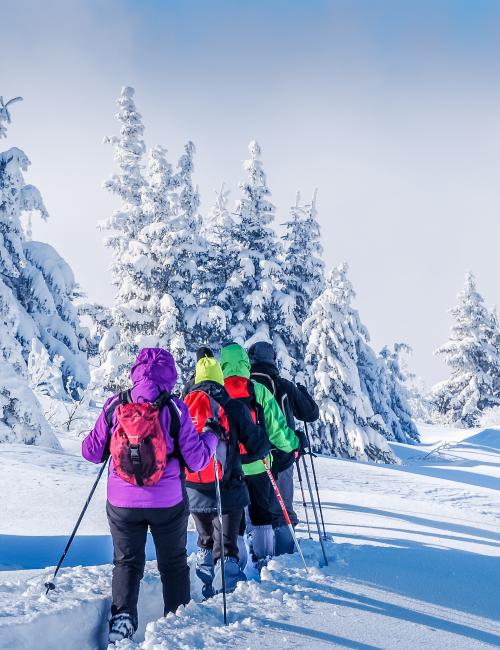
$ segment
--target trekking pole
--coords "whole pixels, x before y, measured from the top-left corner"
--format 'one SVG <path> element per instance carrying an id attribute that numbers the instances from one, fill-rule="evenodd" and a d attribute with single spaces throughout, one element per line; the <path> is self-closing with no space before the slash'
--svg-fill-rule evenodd
<path id="1" fill-rule="evenodd" d="M 306 435 L 307 439 L 312 470 L 315 487 L 319 509 L 321 518 L 323 533 L 323 539 L 326 540 L 327 538 L 324 520 L 322 506 L 319 491 L 317 478 L 313 459 L 314 457 L 311 446 L 307 423 L 304 421 Z"/>
<path id="2" fill-rule="evenodd" d="M 308 533 L 309 539 L 313 539 L 311 533 L 309 518 L 305 496 L 304 488 L 302 478 L 299 462 L 299 458 L 296 458 L 295 463 L 302 496 L 302 504 L 304 509 L 307 526 Z"/>
<path id="3" fill-rule="evenodd" d="M 287 510 L 277 484 L 273 475 L 270 468 L 266 458 L 262 460 L 269 478 L 277 498 L 282 510 L 285 520 L 288 526 L 290 532 L 303 563 L 307 573 L 308 572 L 308 568 L 306 563 L 301 549 L 292 524 Z"/>
<path id="4" fill-rule="evenodd" d="M 328 566 L 328 561 L 320 528 L 319 520 L 317 512 L 316 506 L 313 495 L 312 488 L 308 471 L 304 455 L 302 457 L 303 464 L 311 500 L 314 515 L 317 527 L 318 535 L 325 563 L 325 566 Z"/>
<path id="5" fill-rule="evenodd" d="M 51 581 L 45 583 L 46 590 L 45 595 L 47 595 L 49 591 L 55 589 L 54 581 L 71 545 L 82 520 L 88 507 L 109 459 L 109 456 L 104 463 L 103 463 L 83 508 L 80 514 L 73 530 L 55 570 Z"/>
<path id="6" fill-rule="evenodd" d="M 223 611 L 224 625 L 227 625 L 227 614 L 226 591 L 225 560 L 223 529 L 223 523 L 222 508 L 220 488 L 216 451 L 215 450 L 213 457 L 213 462 L 216 487 L 216 492 L 217 510 L 220 528 L 220 539 L 221 557 L 220 556 L 221 567 L 223 600 Z"/>

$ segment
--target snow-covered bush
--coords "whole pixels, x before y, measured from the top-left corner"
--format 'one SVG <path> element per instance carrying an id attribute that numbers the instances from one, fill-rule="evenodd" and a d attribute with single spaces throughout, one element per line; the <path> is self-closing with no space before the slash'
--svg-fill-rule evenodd
<path id="1" fill-rule="evenodd" d="M 455 321 L 452 327 L 449 341 L 438 349 L 435 354 L 441 354 L 452 370 L 451 376 L 446 380 L 435 385 L 432 392 L 433 402 L 438 413 L 442 415 L 448 423 L 465 427 L 477 426 L 484 411 L 500 405 L 500 398 L 496 389 L 500 372 L 500 353 L 495 344 L 498 339 L 498 331 L 496 319 L 485 307 L 483 297 L 477 292 L 475 278 L 471 272 L 466 275 L 465 287 L 458 295 L 458 304 L 451 311 Z"/>
<path id="2" fill-rule="evenodd" d="M 358 367 L 357 342 L 358 333 L 353 324 L 353 312 L 351 304 L 354 294 L 353 288 L 347 277 L 347 265 L 343 264 L 336 268 L 329 274 L 324 291 L 312 304 L 311 313 L 303 327 L 307 342 L 306 353 L 306 367 L 311 376 L 314 387 L 314 397 L 320 408 L 320 419 L 314 429 L 313 439 L 315 449 L 322 452 L 345 457 L 382 462 L 397 462 L 383 437 L 376 428 L 376 420 L 367 395 L 362 390 Z"/>

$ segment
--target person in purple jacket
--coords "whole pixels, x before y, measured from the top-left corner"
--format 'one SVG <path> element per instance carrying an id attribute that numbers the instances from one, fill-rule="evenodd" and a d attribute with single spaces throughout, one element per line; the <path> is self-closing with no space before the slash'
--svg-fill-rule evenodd
<path id="1" fill-rule="evenodd" d="M 140 583 L 144 573 L 146 536 L 149 527 L 155 543 L 158 567 L 162 581 L 165 613 L 175 612 L 179 605 L 186 605 L 190 599 L 190 586 L 186 547 L 189 510 L 184 483 L 184 471 L 177 456 L 168 456 L 174 452 L 174 442 L 171 434 L 171 416 L 169 408 L 163 407 L 159 415 L 160 424 L 166 440 L 168 461 L 160 479 L 155 485 L 141 487 L 123 480 L 115 470 L 112 457 L 109 468 L 107 490 L 107 514 L 114 547 L 111 614 L 109 639 L 111 643 L 133 636 L 138 624 L 137 607 Z M 143 348 L 131 370 L 132 387 L 130 393 L 132 403 L 153 402 L 164 392 L 171 392 L 177 380 L 177 372 L 172 354 L 162 348 Z M 200 435 L 195 429 L 186 405 L 174 396 L 171 403 L 179 415 L 178 451 L 184 462 L 192 471 L 202 471 L 210 462 L 218 442 L 216 434 L 209 430 Z M 95 425 L 82 443 L 82 455 L 91 462 L 100 463 L 108 457 L 111 432 L 116 423 L 116 406 L 120 399 L 117 394 L 107 400 Z M 112 427 L 107 426 L 110 412 Z"/>

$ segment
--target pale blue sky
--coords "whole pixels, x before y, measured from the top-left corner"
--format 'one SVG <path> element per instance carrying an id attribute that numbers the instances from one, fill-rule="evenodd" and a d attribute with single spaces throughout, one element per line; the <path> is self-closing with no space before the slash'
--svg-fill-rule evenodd
<path id="1" fill-rule="evenodd" d="M 195 176 L 202 195 L 202 211 L 208 210 L 223 180 L 236 200 L 248 141 L 258 138 L 280 224 L 286 217 L 298 189 L 308 197 L 316 186 L 327 265 L 347 260 L 358 296 L 356 303 L 377 347 L 401 339 L 414 346 L 413 367 L 431 383 L 447 372 L 431 351 L 445 340 L 451 320 L 445 310 L 453 305 L 467 268 L 474 270 L 487 303 L 500 303 L 499 275 L 500 191 L 500 1 L 315 1 L 97 1 L 0 1 L 0 95 L 23 95 L 26 101 L 14 107 L 14 121 L 3 147 L 23 146 L 34 164 L 28 178 L 41 189 L 52 218 L 47 224 L 35 223 L 35 237 L 53 243 L 72 265 L 89 298 L 109 301 L 112 294 L 107 271 L 109 256 L 94 225 L 117 205 L 100 186 L 114 169 L 112 149 L 101 140 L 116 131 L 114 103 L 122 85 L 134 85 L 138 107 L 145 121 L 147 145 L 164 144 L 175 163 L 185 141 L 193 139 L 198 147 Z"/>

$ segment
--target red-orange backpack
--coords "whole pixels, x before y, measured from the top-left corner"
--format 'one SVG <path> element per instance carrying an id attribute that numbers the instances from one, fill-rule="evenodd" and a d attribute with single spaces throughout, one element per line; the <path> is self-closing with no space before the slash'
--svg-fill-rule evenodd
<path id="1" fill-rule="evenodd" d="M 110 441 L 110 452 L 115 470 L 120 477 L 127 482 L 139 486 L 151 486 L 156 484 L 162 476 L 168 461 L 166 442 L 159 418 L 160 412 L 165 405 L 169 408 L 171 420 L 170 434 L 174 442 L 174 453 L 170 456 L 179 456 L 178 449 L 178 436 L 180 428 L 179 414 L 172 402 L 170 393 L 162 392 L 154 402 L 146 402 L 134 403 L 131 399 L 130 391 L 124 391 L 106 413 L 106 421 L 111 427 L 113 413 L 116 409 L 116 424 L 112 429 Z"/>
<path id="2" fill-rule="evenodd" d="M 192 388 L 189 393 L 185 396 L 184 401 L 188 408 L 196 430 L 200 433 L 204 430 L 205 425 L 210 422 L 212 427 L 218 427 L 224 440 L 229 443 L 229 424 L 225 414 L 218 403 L 207 391 L 207 381 Z M 209 463 L 203 470 L 193 472 L 186 468 L 186 479 L 188 483 L 203 484 L 213 484 L 215 481 L 215 475 L 213 463 Z M 218 475 L 219 480 L 222 482 L 228 473 L 230 456 L 228 453 L 224 467 L 219 458 L 217 461 Z"/>

